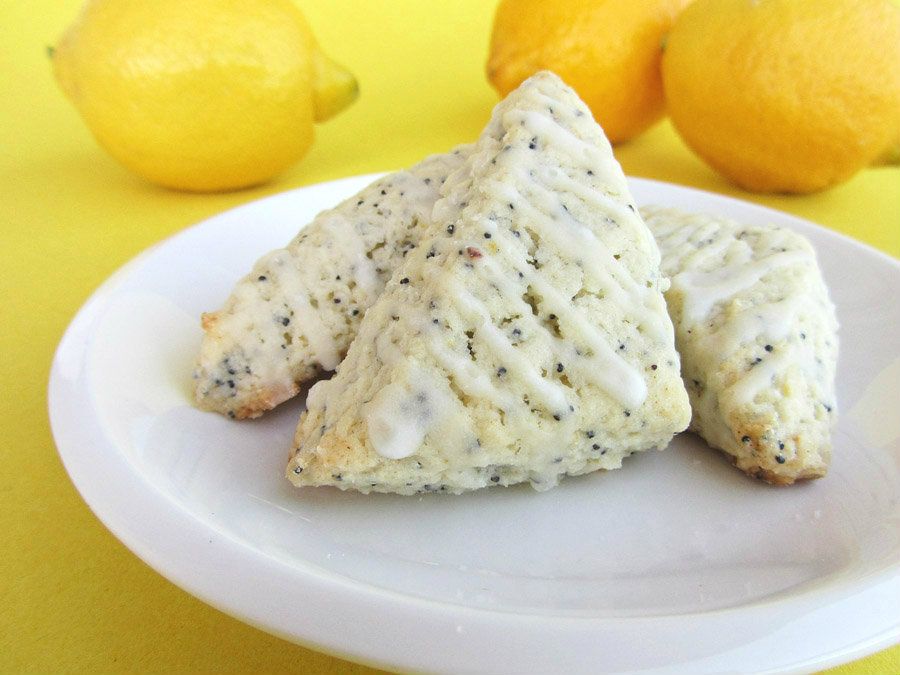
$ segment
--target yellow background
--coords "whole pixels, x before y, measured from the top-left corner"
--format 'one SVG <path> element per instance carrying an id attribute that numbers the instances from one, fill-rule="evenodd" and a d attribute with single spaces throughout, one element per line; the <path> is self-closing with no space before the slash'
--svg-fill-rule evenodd
<path id="1" fill-rule="evenodd" d="M 325 50 L 358 74 L 363 94 L 354 107 L 320 129 L 310 156 L 275 182 L 261 188 L 223 195 L 188 195 L 157 189 L 128 174 L 101 151 L 53 82 L 45 52 L 78 11 L 78 0 L 0 2 L 0 224 L 4 230 L 0 249 L 0 383 L 0 428 L 4 429 L 0 473 L 0 672 L 210 671 L 335 673 L 372 671 L 284 642 L 229 618 L 183 592 L 144 565 L 107 532 L 78 496 L 60 463 L 48 427 L 45 392 L 52 352 L 78 307 L 109 274 L 147 246 L 207 216 L 278 191 L 344 176 L 405 166 L 423 156 L 475 138 L 496 100 L 483 75 L 493 2 L 474 0 L 448 2 L 300 0 Z M 748 195 L 727 184 L 687 151 L 666 122 L 616 152 L 627 172 L 730 194 L 804 216 L 900 256 L 900 168 L 872 168 L 827 193 L 804 197 Z M 843 673 L 900 673 L 900 646 L 839 670 Z"/>

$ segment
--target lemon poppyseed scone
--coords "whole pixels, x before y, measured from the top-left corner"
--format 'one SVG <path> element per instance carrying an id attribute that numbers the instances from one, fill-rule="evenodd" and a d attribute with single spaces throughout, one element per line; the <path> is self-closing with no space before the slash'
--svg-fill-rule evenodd
<path id="1" fill-rule="evenodd" d="M 622 172 L 600 127 L 573 91 L 554 75 L 545 72 L 529 79 L 500 103 L 467 164 L 448 179 L 419 246 L 405 258 L 375 305 L 367 313 L 347 356 L 332 379 L 312 387 L 286 474 L 296 485 L 332 485 L 367 492 L 453 492 L 528 481 L 539 490 L 554 486 L 561 476 L 619 467 L 624 457 L 636 451 L 662 447 L 689 423 L 690 411 L 663 297 L 657 246 L 634 206 Z"/>
<path id="2" fill-rule="evenodd" d="M 319 214 L 286 248 L 275 250 L 258 261 L 249 275 L 240 280 L 222 309 L 201 317 L 205 333 L 194 375 L 197 406 L 239 418 L 256 417 L 297 394 L 300 383 L 337 366 L 355 335 L 364 312 L 380 294 L 392 271 L 419 240 L 419 221 L 430 214 L 440 186 L 450 172 L 460 165 L 469 148 L 463 147 L 450 153 L 429 157 L 411 169 L 386 176 L 334 208 Z"/>
<path id="3" fill-rule="evenodd" d="M 741 471 L 779 485 L 826 475 L 830 459 L 830 437 L 836 418 L 834 381 L 838 346 L 836 314 L 819 271 L 813 249 L 805 238 L 787 229 L 770 226 L 747 226 L 721 217 L 684 213 L 672 209 L 648 208 L 641 209 L 662 250 L 662 272 L 672 279 L 666 298 L 675 328 L 683 375 L 693 409 L 691 427 L 711 445 L 727 453 Z"/>

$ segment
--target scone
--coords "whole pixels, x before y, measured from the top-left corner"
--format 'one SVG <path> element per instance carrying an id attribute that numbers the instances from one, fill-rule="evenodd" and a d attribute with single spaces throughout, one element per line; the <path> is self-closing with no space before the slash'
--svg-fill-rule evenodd
<path id="1" fill-rule="evenodd" d="M 301 383 L 337 366 L 355 335 L 363 314 L 380 294 L 390 275 L 419 240 L 419 222 L 430 215 L 441 185 L 449 173 L 460 165 L 469 148 L 463 147 L 450 153 L 429 157 L 411 169 L 386 176 L 334 208 L 319 214 L 287 247 L 270 252 L 256 263 L 251 273 L 239 281 L 221 311 L 203 314 L 202 325 L 205 332 L 194 374 L 197 406 L 236 418 L 256 417 L 295 395 Z"/>
<path id="2" fill-rule="evenodd" d="M 286 475 L 297 486 L 329 485 L 366 492 L 459 492 L 487 486 L 529 482 L 540 491 L 556 485 L 561 476 L 615 468 L 632 452 L 662 447 L 689 423 L 690 411 L 662 293 L 667 284 L 659 272 L 659 250 L 635 208 L 623 174 L 600 127 L 574 92 L 554 75 L 544 72 L 529 79 L 497 106 L 471 157 L 447 181 L 419 246 L 407 256 L 374 306 L 366 313 L 358 335 L 334 377 L 311 388 Z"/>
<path id="3" fill-rule="evenodd" d="M 682 213 L 676 210 L 649 207 L 641 210 L 662 251 L 662 272 L 672 279 L 666 298 L 676 332 L 676 343 L 681 356 L 683 375 L 693 410 L 691 428 L 713 446 L 728 454 L 740 470 L 776 485 L 825 476 L 830 462 L 831 432 L 836 420 L 835 373 L 838 347 L 836 315 L 809 242 L 797 233 L 773 226 L 748 226 L 717 216 Z"/>

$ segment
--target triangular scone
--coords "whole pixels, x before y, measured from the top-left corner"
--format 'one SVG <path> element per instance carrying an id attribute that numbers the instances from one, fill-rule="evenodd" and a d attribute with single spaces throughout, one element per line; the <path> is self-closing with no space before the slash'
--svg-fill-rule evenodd
<path id="1" fill-rule="evenodd" d="M 346 358 L 332 379 L 313 386 L 296 437 L 296 449 L 286 473 L 296 485 L 331 485 L 367 492 L 452 492 L 529 481 L 539 490 L 554 486 L 562 475 L 620 467 L 623 457 L 636 451 L 663 447 L 688 424 L 690 412 L 663 298 L 657 245 L 636 211 L 623 174 L 601 129 L 576 94 L 554 75 L 542 72 L 528 80 L 499 104 L 467 165 L 448 179 L 420 247 L 409 254 L 363 322 Z"/>
<path id="2" fill-rule="evenodd" d="M 430 215 L 440 187 L 448 174 L 461 165 L 469 149 L 466 145 L 450 153 L 427 158 L 413 168 L 386 176 L 332 209 L 322 212 L 285 248 L 272 251 L 257 262 L 250 274 L 240 280 L 221 310 L 203 315 L 204 336 L 194 374 L 196 405 L 237 418 L 256 417 L 298 393 L 300 383 L 337 366 L 351 343 L 363 314 L 379 296 L 394 269 L 419 240 L 419 221 Z"/>
<path id="3" fill-rule="evenodd" d="M 831 434 L 836 418 L 834 381 L 838 346 L 836 315 L 808 241 L 792 231 L 774 226 L 748 226 L 720 217 L 679 212 L 673 209 L 641 209 L 662 250 L 662 271 L 672 279 L 666 296 L 682 364 L 683 375 L 693 409 L 691 428 L 713 446 L 726 452 L 742 471 L 777 485 L 824 476 L 830 461 Z"/>

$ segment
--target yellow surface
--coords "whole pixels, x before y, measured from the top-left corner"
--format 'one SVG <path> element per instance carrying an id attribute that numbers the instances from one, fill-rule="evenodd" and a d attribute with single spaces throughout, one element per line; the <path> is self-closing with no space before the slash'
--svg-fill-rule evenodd
<path id="1" fill-rule="evenodd" d="M 209 215 L 277 191 L 344 176 L 408 165 L 427 153 L 476 137 L 495 99 L 483 76 L 492 9 L 491 2 L 360 2 L 321 0 L 301 3 L 324 49 L 359 76 L 362 98 L 344 114 L 320 128 L 311 155 L 276 182 L 262 188 L 224 195 L 179 194 L 152 187 L 126 172 L 96 146 L 77 114 L 54 85 L 44 52 L 77 12 L 77 0 L 37 0 L 0 4 L 0 222 L 0 296 L 2 300 L 0 425 L 4 431 L 0 477 L 0 530 L 3 542 L 0 570 L 0 672 L 274 672 L 337 673 L 370 671 L 281 641 L 231 619 L 184 593 L 141 563 L 104 529 L 78 496 L 59 462 L 48 427 L 45 392 L 52 354 L 68 322 L 90 293 L 114 270 L 149 245 Z M 617 152 L 627 172 L 730 194 L 802 215 L 900 256 L 900 167 L 871 169 L 828 193 L 804 197 L 754 197 L 728 185 L 690 154 L 664 122 Z M 844 673 L 900 673 L 900 646 L 840 670 Z"/>

